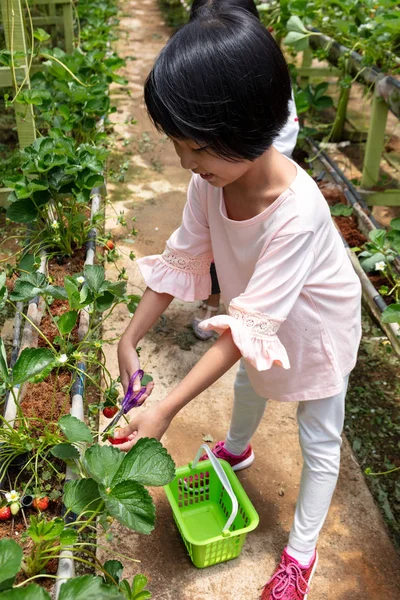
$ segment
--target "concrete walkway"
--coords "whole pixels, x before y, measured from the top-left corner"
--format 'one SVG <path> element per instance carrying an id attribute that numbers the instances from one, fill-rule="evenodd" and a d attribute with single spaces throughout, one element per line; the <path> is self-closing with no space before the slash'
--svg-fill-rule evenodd
<path id="1" fill-rule="evenodd" d="M 170 509 L 162 490 L 153 490 L 157 509 L 157 527 L 151 536 L 138 536 L 122 527 L 114 527 L 114 538 L 103 557 L 112 558 L 114 550 L 142 560 L 140 566 L 126 564 L 125 577 L 141 571 L 149 577 L 154 600 L 257 600 L 262 587 L 274 569 L 288 536 L 297 495 L 302 461 L 297 436 L 296 405 L 271 402 L 261 426 L 254 438 L 256 461 L 250 469 L 241 473 L 240 478 L 260 515 L 260 526 L 248 538 L 240 559 L 203 570 L 197 570 L 190 562 L 173 522 Z M 137 294 L 144 287 L 135 263 L 129 261 L 128 256 L 132 250 L 139 256 L 162 252 L 166 239 L 179 223 L 189 176 L 182 170 L 169 142 L 154 132 L 145 113 L 142 96 L 144 80 L 156 55 L 165 43 L 170 33 L 164 25 L 155 0 L 129 0 L 123 3 L 118 48 L 123 57 L 137 56 L 137 61 L 129 61 L 124 74 L 129 80 L 129 93 L 114 93 L 112 99 L 119 109 L 114 116 L 117 138 L 113 159 L 129 163 L 124 182 L 109 186 L 114 210 L 123 210 L 127 218 L 136 215 L 139 234 L 134 245 L 116 221 L 110 209 L 108 226 L 126 257 L 121 262 L 128 270 L 130 291 Z M 387 535 L 385 527 L 349 448 L 345 442 L 340 480 L 331 510 L 319 542 L 320 561 L 309 596 L 310 600 L 398 600 L 400 596 L 400 561 Z M 164 318 L 142 343 L 142 367 L 154 376 L 156 388 L 147 405 L 160 401 L 191 368 L 212 342 L 196 342 L 187 326 L 196 310 L 193 305 L 174 301 Z M 205 434 L 216 440 L 223 439 L 229 423 L 234 369 L 180 413 L 162 440 L 178 465 L 187 464 L 194 456 Z M 124 331 L 129 319 L 126 310 L 121 310 L 103 334 L 105 339 L 113 338 Z M 107 346 L 108 367 L 117 377 L 116 344 Z M 109 277 L 114 276 L 113 267 L 109 267 Z M 138 123 L 130 125 L 133 116 Z"/>

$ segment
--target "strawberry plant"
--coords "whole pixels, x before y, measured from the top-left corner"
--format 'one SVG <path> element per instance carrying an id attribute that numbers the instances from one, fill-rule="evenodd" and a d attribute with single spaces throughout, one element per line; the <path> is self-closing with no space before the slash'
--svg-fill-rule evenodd
<path id="1" fill-rule="evenodd" d="M 391 221 L 389 232 L 382 229 L 372 230 L 369 234 L 369 240 L 365 245 L 363 251 L 358 254 L 361 265 L 366 272 L 380 272 L 386 279 L 389 285 L 383 285 L 378 291 L 384 296 L 391 297 L 395 301 L 388 306 L 382 314 L 382 321 L 388 323 L 400 323 L 400 276 L 392 264 L 400 251 L 400 219 L 396 218 Z"/>
<path id="2" fill-rule="evenodd" d="M 23 264 L 27 270 L 22 272 L 14 285 L 14 289 L 9 293 L 5 284 L 5 273 L 0 274 L 0 305 L 8 304 L 17 310 L 17 302 L 26 302 L 38 296 L 43 299 L 45 310 L 56 326 L 58 333 L 51 342 L 36 324 L 31 323 L 46 347 L 24 349 L 11 370 L 8 365 L 4 344 L 0 338 L 0 384 L 4 391 L 11 393 L 17 408 L 17 421 L 14 428 L 4 421 L 0 431 L 0 482 L 4 477 L 8 469 L 18 457 L 27 454 L 28 458 L 24 461 L 21 472 L 28 470 L 28 486 L 33 485 L 35 489 L 41 489 L 40 468 L 46 468 L 58 478 L 58 472 L 49 455 L 54 447 L 62 442 L 63 432 L 55 423 L 42 420 L 39 415 L 29 420 L 24 417 L 16 393 L 16 386 L 42 381 L 54 371 L 57 375 L 68 370 L 79 377 L 84 376 L 89 383 L 103 393 L 99 381 L 100 376 L 106 385 L 105 402 L 114 406 L 119 394 L 115 382 L 106 368 L 101 343 L 98 339 L 101 324 L 113 314 L 114 308 L 123 302 L 133 314 L 140 298 L 126 294 L 126 285 L 124 281 L 111 282 L 106 280 L 103 266 L 85 266 L 83 273 L 65 278 L 64 286 L 54 286 L 45 275 L 35 270 L 35 259 L 27 260 L 26 256 Z M 85 309 L 89 318 L 88 332 L 82 340 L 77 339 L 73 332 L 78 319 L 79 311 Z M 54 299 L 65 300 L 66 310 L 60 317 L 52 317 L 51 304 Z M 86 372 L 82 372 L 82 360 L 86 365 Z M 100 371 L 96 378 L 91 374 L 96 370 Z M 87 442 L 92 441 L 86 432 Z"/>
<path id="3" fill-rule="evenodd" d="M 87 598 L 98 598 L 102 600 L 149 600 L 151 596 L 150 592 L 146 590 L 147 580 L 145 576 L 137 574 L 131 583 L 126 579 L 122 579 L 123 566 L 118 560 L 107 560 L 104 565 L 96 564 L 96 568 L 101 572 L 103 576 L 85 575 L 71 579 L 62 584 L 60 589 L 59 600 L 87 600 Z M 0 600 L 50 600 L 51 596 L 46 590 L 29 580 L 22 583 L 15 584 L 15 580 L 18 573 L 26 568 L 26 557 L 24 558 L 22 548 L 14 541 L 10 539 L 2 539 L 0 543 Z M 38 556 L 46 556 L 45 547 L 50 552 L 55 548 L 54 543 L 59 544 L 58 549 L 71 544 L 76 537 L 73 530 L 69 530 L 64 527 L 63 521 L 59 519 L 52 522 L 39 522 L 35 520 L 30 529 L 29 534 L 38 552 Z M 37 579 L 36 575 L 30 579 Z"/>
<path id="4" fill-rule="evenodd" d="M 92 188 L 103 184 L 104 180 L 101 174 L 107 154 L 106 150 L 87 144 L 79 146 L 72 138 L 55 136 L 39 138 L 30 146 L 25 147 L 21 152 L 21 166 L 23 173 L 6 179 L 4 183 L 13 190 L 9 197 L 10 205 L 7 210 L 7 218 L 17 223 L 34 223 L 36 231 L 30 247 L 59 251 L 70 256 L 76 247 L 81 247 L 87 238 L 88 232 L 92 225 L 86 214 Z"/>
<path id="5" fill-rule="evenodd" d="M 377 66 L 385 72 L 397 73 L 400 69 L 400 60 L 396 53 L 400 51 L 400 20 L 397 2 L 390 0 L 378 3 L 373 0 L 361 3 L 356 0 L 346 1 L 338 0 L 328 5 L 320 0 L 309 2 L 305 0 L 276 0 L 258 5 L 261 19 L 268 28 L 273 31 L 278 41 L 282 41 L 291 55 L 295 58 L 299 52 L 305 51 L 317 60 L 326 60 L 329 54 L 330 42 L 323 48 L 312 48 L 309 41 L 321 32 L 349 49 L 340 55 L 336 65 L 340 71 L 337 84 L 339 95 L 337 102 L 335 119 L 329 130 L 329 138 L 336 143 L 342 138 L 351 86 L 355 79 L 350 73 L 350 59 L 353 52 L 357 52 L 360 60 L 360 71 L 369 66 Z M 296 106 L 299 114 L 304 113 L 315 119 L 315 113 L 307 91 L 300 78 L 300 89 L 297 90 L 298 82 L 294 80 Z M 327 128 L 315 125 L 318 131 Z"/>

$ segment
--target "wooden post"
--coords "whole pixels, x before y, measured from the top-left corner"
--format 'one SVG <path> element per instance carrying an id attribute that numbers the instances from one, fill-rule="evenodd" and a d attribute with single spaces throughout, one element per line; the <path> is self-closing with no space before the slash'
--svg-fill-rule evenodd
<path id="1" fill-rule="evenodd" d="M 340 87 L 340 92 L 336 115 L 332 130 L 331 137 L 332 142 L 338 142 L 342 140 L 343 134 L 346 118 L 348 102 L 349 101 L 351 89 L 349 85 L 348 87 Z"/>
<path id="2" fill-rule="evenodd" d="M 73 52 L 74 48 L 74 38 L 73 15 L 73 10 L 72 1 L 67 4 L 63 4 L 64 31 L 65 41 L 65 51 L 69 54 Z"/>
<path id="3" fill-rule="evenodd" d="M 364 160 L 361 184 L 361 188 L 367 189 L 376 185 L 379 179 L 379 174 L 381 157 L 384 149 L 386 127 L 388 112 L 388 106 L 384 100 L 375 94 L 372 105 L 372 112 Z"/>
<path id="4" fill-rule="evenodd" d="M 20 0 L 0 0 L 6 42 L 6 46 L 9 51 L 19 51 L 25 54 L 22 64 L 24 75 L 28 73 L 28 63 L 27 50 L 23 18 Z M 30 145 L 36 139 L 34 114 L 32 105 L 15 104 L 14 106 L 16 115 L 17 129 L 20 148 Z M 30 86 L 29 76 L 28 75 L 25 86 L 29 88 Z"/>
<path id="5" fill-rule="evenodd" d="M 308 47 L 303 51 L 302 67 L 311 67 L 312 63 L 312 50 L 310 46 L 306 46 Z M 305 76 L 301 76 L 300 81 L 300 85 L 303 89 L 309 82 L 309 76 L 307 75 Z"/>
<path id="6" fill-rule="evenodd" d="M 57 43 L 57 24 L 52 24 L 50 30 L 51 28 L 51 38 L 53 46 L 56 47 Z M 56 15 L 56 5 L 52 3 L 50 3 L 48 7 L 48 13 L 51 18 L 54 18 Z"/>

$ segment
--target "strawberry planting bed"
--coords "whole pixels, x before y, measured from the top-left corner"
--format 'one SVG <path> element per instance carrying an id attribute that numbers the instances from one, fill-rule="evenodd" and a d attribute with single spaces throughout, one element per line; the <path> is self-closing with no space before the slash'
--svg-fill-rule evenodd
<path id="1" fill-rule="evenodd" d="M 120 271 L 116 281 L 106 281 L 103 263 L 117 259 L 119 252 L 113 241 L 104 235 L 104 212 L 100 207 L 110 131 L 107 115 L 114 111 L 107 92 L 110 82 L 125 83 L 115 71 L 125 63 L 110 48 L 117 22 L 117 8 L 113 1 L 81 2 L 76 5 L 80 21 L 75 46 L 67 53 L 51 46 L 49 34 L 40 28 L 34 31 L 35 46 L 31 49 L 36 73 L 31 74 L 31 89 L 15 88 L 12 95 L 36 121 L 37 139 L 23 146 L 16 156 L 16 169 L 2 169 L 0 187 L 10 189 L 6 206 L 7 228 L 10 233 L 22 228 L 25 241 L 16 253 L 11 242 L 7 268 L 0 273 L 0 309 L 17 314 L 13 345 L 0 343 L 0 398 L 5 409 L 0 428 L 0 588 L 19 597 L 42 600 L 51 592 L 57 598 L 87 598 L 88 593 L 100 598 L 148 597 L 145 576 L 138 574 L 131 583 L 121 578 L 123 565 L 114 559 L 102 565 L 96 560 L 96 523 L 107 529 L 114 518 L 136 532 L 147 534 L 154 528 L 155 506 L 145 486 L 167 484 L 174 475 L 174 463 L 158 441 L 145 440 L 127 455 L 108 445 L 98 445 L 97 411 L 114 408 L 119 394 L 118 382 L 112 379 L 106 367 L 100 326 L 121 303 L 133 313 L 140 298 L 127 294 L 124 271 Z M 27 56 L 0 51 L 0 63 L 14 70 Z M 123 214 L 116 216 L 120 224 L 127 225 Z M 7 99 L 8 110 L 13 106 Z"/>

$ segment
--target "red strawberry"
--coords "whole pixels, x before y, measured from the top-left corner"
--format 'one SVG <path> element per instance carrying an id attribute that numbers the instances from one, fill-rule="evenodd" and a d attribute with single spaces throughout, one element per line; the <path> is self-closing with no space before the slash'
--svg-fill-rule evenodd
<path id="1" fill-rule="evenodd" d="M 111 240 L 107 240 L 106 244 L 105 245 L 105 249 L 109 250 L 113 250 L 115 247 L 115 245 L 113 241 Z"/>
<path id="2" fill-rule="evenodd" d="M 111 444 L 114 445 L 119 445 L 127 442 L 130 441 L 128 437 L 118 438 L 109 437 L 108 439 Z"/>
<path id="3" fill-rule="evenodd" d="M 33 501 L 33 507 L 37 509 L 39 511 L 46 511 L 49 505 L 49 501 L 48 497 L 36 497 Z"/>
<path id="4" fill-rule="evenodd" d="M 118 407 L 116 406 L 105 406 L 103 409 L 103 414 L 106 418 L 110 419 L 115 416 L 115 415 L 118 411 Z"/>
<path id="5" fill-rule="evenodd" d="M 0 521 L 5 521 L 10 519 L 11 517 L 11 510 L 9 506 L 5 506 L 5 507 L 0 508 Z"/>

